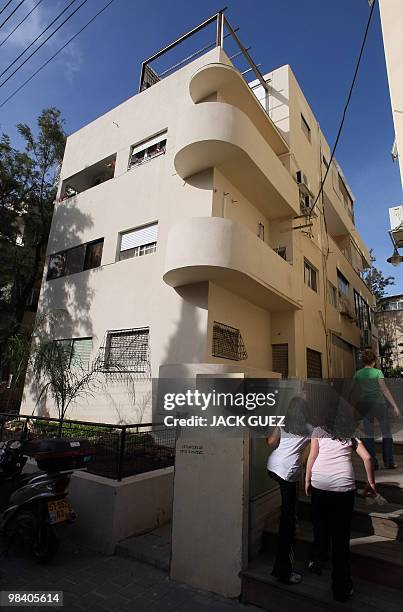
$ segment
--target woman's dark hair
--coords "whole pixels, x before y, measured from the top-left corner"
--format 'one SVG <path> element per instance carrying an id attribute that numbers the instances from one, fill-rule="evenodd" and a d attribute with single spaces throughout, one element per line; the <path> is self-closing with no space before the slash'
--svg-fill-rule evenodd
<path id="1" fill-rule="evenodd" d="M 361 360 L 362 359 L 363 366 L 369 366 L 374 363 L 376 364 L 377 360 L 377 357 L 373 350 L 369 349 L 365 349 L 362 354 Z"/>
<path id="2" fill-rule="evenodd" d="M 284 430 L 288 433 L 303 436 L 307 434 L 307 402 L 302 396 L 295 396 L 290 400 L 284 422 Z"/>

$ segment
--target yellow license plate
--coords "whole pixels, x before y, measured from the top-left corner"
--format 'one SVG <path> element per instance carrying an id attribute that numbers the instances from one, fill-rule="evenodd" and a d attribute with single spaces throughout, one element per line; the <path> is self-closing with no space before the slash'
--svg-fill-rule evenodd
<path id="1" fill-rule="evenodd" d="M 66 500 L 58 500 L 56 501 L 48 502 L 48 510 L 50 522 L 52 524 L 58 523 L 70 520 L 72 512 L 70 505 Z"/>

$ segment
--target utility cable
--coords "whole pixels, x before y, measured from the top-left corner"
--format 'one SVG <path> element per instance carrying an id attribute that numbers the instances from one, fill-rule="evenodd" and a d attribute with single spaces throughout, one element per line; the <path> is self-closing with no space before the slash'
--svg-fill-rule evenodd
<path id="1" fill-rule="evenodd" d="M 35 43 L 38 39 L 42 37 L 45 32 L 67 11 L 69 7 L 77 1 L 75 0 L 71 0 L 70 4 L 61 11 L 43 31 L 19 54 L 7 67 L 1 74 L 0 72 L 0 78 L 21 58 Z"/>
<path id="2" fill-rule="evenodd" d="M 84 0 L 58 27 L 38 46 L 19 66 L 0 84 L 0 88 L 15 74 L 16 74 L 23 65 L 27 63 L 31 57 L 37 53 L 46 43 L 49 39 L 53 37 L 57 32 L 57 31 L 61 29 L 65 23 L 69 21 L 80 8 L 89 0 Z"/>
<path id="3" fill-rule="evenodd" d="M 11 31 L 0 43 L 0 48 L 12 35 L 26 20 L 36 8 L 40 5 L 43 0 L 39 0 L 37 3 L 27 14 Z"/>
<path id="4" fill-rule="evenodd" d="M 8 15 L 0 25 L 0 30 L 7 22 L 15 13 L 18 9 L 25 1 L 26 0 L 20 0 L 19 4 L 15 7 L 13 11 Z"/>
<path id="5" fill-rule="evenodd" d="M 13 92 L 0 104 L 0 108 L 1 108 L 20 91 L 44 68 L 62 51 L 66 48 L 69 43 L 71 42 L 82 32 L 102 13 L 116 0 L 111 0 L 101 9 L 72 37 L 57 51 L 46 61 L 25 81 Z"/>
<path id="6" fill-rule="evenodd" d="M 8 0 L 8 1 L 4 7 L 2 7 L 4 8 L 0 10 L 0 15 L 4 12 L 11 3 L 14 0 Z"/>
<path id="7" fill-rule="evenodd" d="M 324 185 L 330 169 L 341 134 L 343 128 L 348 107 L 350 103 L 353 91 L 356 81 L 362 57 L 374 9 L 376 1 L 374 1 L 371 8 L 359 54 L 354 74 L 347 99 L 343 112 L 341 121 L 333 148 L 331 154 L 330 160 L 323 179 L 321 182 L 320 188 L 315 200 L 310 209 L 309 214 L 312 213 L 323 191 Z"/>

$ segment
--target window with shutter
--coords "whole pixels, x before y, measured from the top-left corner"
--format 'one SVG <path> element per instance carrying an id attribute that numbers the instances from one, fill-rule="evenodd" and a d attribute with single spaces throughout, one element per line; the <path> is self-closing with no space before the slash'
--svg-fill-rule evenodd
<path id="1" fill-rule="evenodd" d="M 288 346 L 287 342 L 282 344 L 272 344 L 272 368 L 274 372 L 278 372 L 282 374 L 282 378 L 288 378 Z"/>
<path id="2" fill-rule="evenodd" d="M 158 222 L 126 232 L 121 233 L 120 244 L 119 261 L 133 257 L 140 256 L 155 252 L 156 250 L 158 234 Z"/>
<path id="3" fill-rule="evenodd" d="M 320 352 L 308 348 L 306 349 L 307 365 L 307 378 L 322 378 L 322 356 Z"/>
<path id="4" fill-rule="evenodd" d="M 92 348 L 92 337 L 86 338 L 62 339 L 53 341 L 56 353 L 58 359 L 62 359 L 66 366 L 67 367 L 79 367 L 84 369 L 88 369 Z"/>
<path id="5" fill-rule="evenodd" d="M 151 159 L 166 152 L 167 132 L 165 131 L 132 147 L 131 149 L 129 161 L 129 169 L 133 167 L 138 166 Z"/>
<path id="6" fill-rule="evenodd" d="M 87 369 L 89 366 L 92 348 L 92 338 L 81 338 L 77 339 L 73 339 L 72 344 L 71 356 L 70 361 L 70 365 Z"/>

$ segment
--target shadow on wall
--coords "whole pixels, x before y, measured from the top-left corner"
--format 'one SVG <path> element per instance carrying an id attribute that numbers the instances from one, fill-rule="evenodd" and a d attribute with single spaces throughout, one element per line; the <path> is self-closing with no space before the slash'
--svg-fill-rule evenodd
<path id="1" fill-rule="evenodd" d="M 180 317 L 176 325 L 176 329 L 174 333 L 169 339 L 165 354 L 160 364 L 195 363 L 205 361 L 207 338 L 208 282 L 179 287 L 175 291 L 182 299 Z"/>
<path id="2" fill-rule="evenodd" d="M 41 317 L 45 317 L 55 310 L 65 311 L 58 324 L 54 336 L 59 339 L 67 339 L 81 337 L 92 337 L 93 331 L 90 313 L 93 294 L 90 284 L 90 279 L 93 274 L 102 273 L 102 268 L 98 268 L 65 276 L 51 280 L 46 280 L 46 271 L 42 280 L 42 288 L 36 320 L 38 326 Z M 82 236 L 84 231 L 93 227 L 91 216 L 80 211 L 76 205 L 74 197 L 67 203 L 60 204 L 54 214 L 51 231 L 51 239 L 48 246 L 49 255 L 57 251 L 52 245 L 78 246 L 83 243 Z M 30 385 L 30 390 L 34 400 L 38 398 L 39 392 L 28 372 L 25 383 Z M 42 399 L 36 408 L 38 414 L 49 417 L 49 412 L 46 406 L 46 400 Z M 49 256 L 47 255 L 45 270 L 46 270 Z"/>

